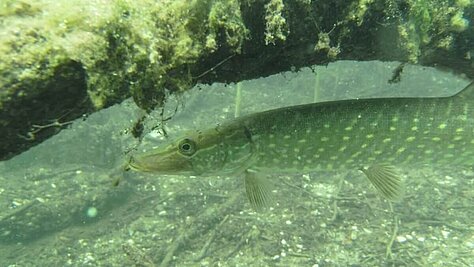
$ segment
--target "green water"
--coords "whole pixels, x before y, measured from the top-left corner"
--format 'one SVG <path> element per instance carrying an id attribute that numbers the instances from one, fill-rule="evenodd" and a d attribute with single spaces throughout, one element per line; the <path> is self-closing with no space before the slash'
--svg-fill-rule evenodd
<path id="1" fill-rule="evenodd" d="M 276 204 L 270 211 L 256 214 L 246 202 L 242 177 L 186 177 L 126 172 L 120 185 L 114 188 L 115 170 L 126 157 L 127 151 L 149 149 L 163 140 L 162 131 L 149 131 L 160 122 L 159 110 L 145 120 L 145 129 L 148 133 L 141 142 L 131 136 L 130 129 L 142 114 L 130 100 L 74 123 L 70 128 L 38 146 L 0 165 L 0 266 L 345 266 L 472 266 L 474 245 L 474 172 L 469 169 L 454 169 L 447 165 L 401 170 L 405 183 L 404 196 L 399 202 L 391 203 L 381 198 L 358 171 L 301 173 L 293 176 L 274 176 Z M 316 68 L 319 79 L 309 68 L 297 73 L 286 73 L 263 79 L 241 82 L 241 115 L 277 107 L 328 100 L 375 96 L 428 96 L 449 95 L 463 88 L 468 82 L 430 69 L 409 66 L 403 71 L 401 84 L 387 85 L 396 63 L 366 62 L 341 62 Z M 215 84 L 187 93 L 177 101 L 169 100 L 165 114 L 172 114 L 177 105 L 180 111 L 164 127 L 170 137 L 178 136 L 181 131 L 211 125 L 235 116 L 236 85 Z"/>

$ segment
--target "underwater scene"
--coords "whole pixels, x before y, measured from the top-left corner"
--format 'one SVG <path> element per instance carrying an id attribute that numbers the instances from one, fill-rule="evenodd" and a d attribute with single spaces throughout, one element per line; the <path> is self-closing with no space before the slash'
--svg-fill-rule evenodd
<path id="1" fill-rule="evenodd" d="M 472 166 L 473 128 L 469 95 L 474 97 L 474 88 L 468 79 L 431 68 L 407 64 L 398 83 L 389 82 L 400 62 L 379 62 L 338 61 L 333 63 L 236 83 L 199 84 L 185 93 L 169 96 L 163 108 L 158 108 L 147 114 L 130 99 L 74 121 L 63 131 L 40 144 L 0 164 L 0 266 L 382 266 L 474 266 L 474 173 Z"/>

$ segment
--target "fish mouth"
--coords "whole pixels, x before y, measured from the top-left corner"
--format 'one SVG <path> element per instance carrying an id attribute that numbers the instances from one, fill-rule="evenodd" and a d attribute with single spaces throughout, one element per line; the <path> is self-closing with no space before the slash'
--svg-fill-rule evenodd
<path id="1" fill-rule="evenodd" d="M 133 156 L 130 156 L 128 163 L 128 169 L 135 170 L 133 171 L 138 171 L 142 170 L 142 169 L 139 164 Z"/>
<path id="2" fill-rule="evenodd" d="M 128 166 L 131 170 L 141 172 L 154 172 L 162 174 L 186 174 L 192 171 L 192 165 L 190 162 L 177 158 L 162 157 L 158 157 L 151 155 L 147 155 L 143 156 L 131 156 L 128 163 Z"/>
<path id="3" fill-rule="evenodd" d="M 134 171 L 143 172 L 148 172 L 159 171 L 160 169 L 155 162 L 150 162 L 150 159 L 147 157 L 137 157 L 131 156 L 128 163 L 129 168 Z"/>

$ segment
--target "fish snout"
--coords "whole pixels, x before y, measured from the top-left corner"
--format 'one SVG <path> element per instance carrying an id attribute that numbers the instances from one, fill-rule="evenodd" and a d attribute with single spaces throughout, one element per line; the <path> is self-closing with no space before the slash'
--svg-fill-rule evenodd
<path id="1" fill-rule="evenodd" d="M 139 171 L 141 169 L 140 166 L 135 158 L 136 157 L 131 156 L 130 157 L 126 166 L 125 169 L 130 169 L 135 171 Z"/>

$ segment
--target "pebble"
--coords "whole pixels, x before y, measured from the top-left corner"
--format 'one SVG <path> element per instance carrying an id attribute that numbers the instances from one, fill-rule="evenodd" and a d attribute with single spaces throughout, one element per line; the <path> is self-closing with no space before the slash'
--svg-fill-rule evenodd
<path id="1" fill-rule="evenodd" d="M 407 238 L 403 236 L 397 236 L 396 239 L 399 243 L 403 243 L 407 241 Z"/>

